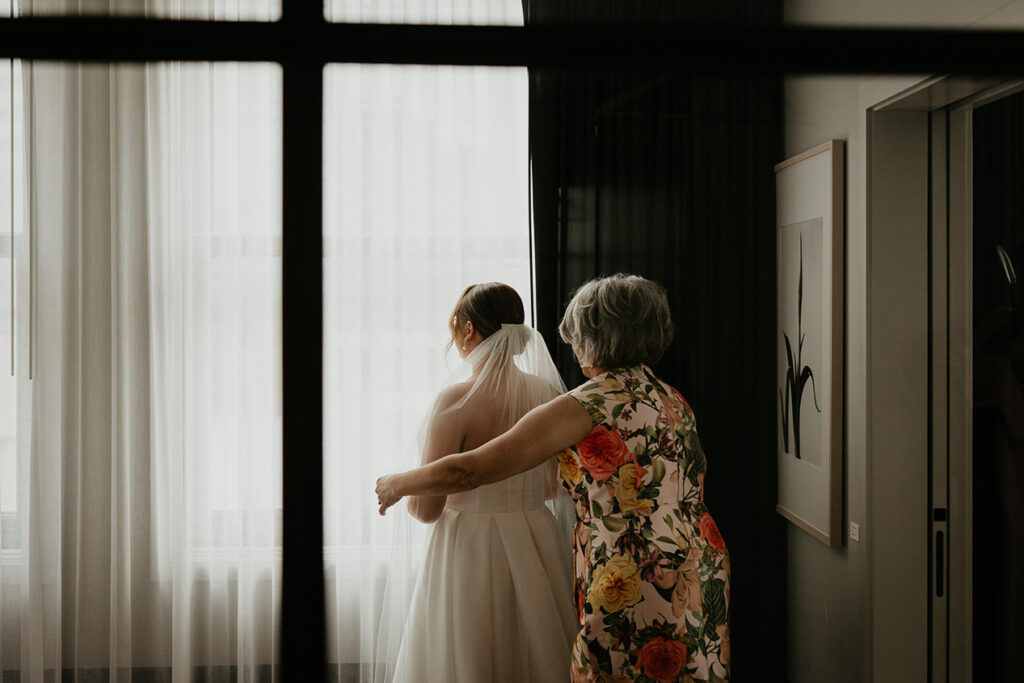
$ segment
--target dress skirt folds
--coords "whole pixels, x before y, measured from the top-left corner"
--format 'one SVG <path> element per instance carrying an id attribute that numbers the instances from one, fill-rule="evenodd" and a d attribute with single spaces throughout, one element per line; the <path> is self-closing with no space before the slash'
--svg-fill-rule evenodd
<path id="1" fill-rule="evenodd" d="M 577 628 L 572 599 L 568 538 L 559 531 L 553 515 L 545 504 L 548 476 L 548 464 L 504 481 L 449 496 L 446 509 L 435 523 L 414 595 L 408 622 L 396 665 L 395 683 L 563 683 L 568 679 L 571 647 Z"/>

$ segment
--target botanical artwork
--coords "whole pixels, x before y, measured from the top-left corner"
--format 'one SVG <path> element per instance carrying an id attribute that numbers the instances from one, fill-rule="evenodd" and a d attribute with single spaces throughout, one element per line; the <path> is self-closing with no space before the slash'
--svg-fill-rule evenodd
<path id="1" fill-rule="evenodd" d="M 841 544 L 843 423 L 843 345 L 844 143 L 840 140 L 831 140 L 776 164 L 776 317 L 776 416 L 778 480 L 778 512 L 803 530 L 830 546 Z"/>
<path id="2" fill-rule="evenodd" d="M 779 349 L 782 356 L 779 363 L 780 383 L 778 390 L 782 452 L 815 465 L 822 463 L 821 412 L 814 372 L 822 366 L 822 322 L 821 309 L 822 271 L 820 262 L 822 222 L 821 217 L 811 220 L 785 226 L 780 230 L 781 248 L 780 257 L 784 267 L 780 277 L 780 330 Z"/>
<path id="3" fill-rule="evenodd" d="M 803 234 L 799 238 L 800 243 L 799 260 L 799 275 L 797 293 L 797 314 L 796 351 L 794 355 L 794 344 L 787 332 L 783 332 L 788 364 L 783 389 L 779 390 L 781 412 L 784 452 L 790 453 L 790 434 L 792 433 L 793 453 L 796 459 L 801 459 L 801 441 L 800 420 L 803 395 L 809 381 L 815 408 L 820 414 L 812 368 L 802 362 L 802 352 L 807 337 L 802 325 L 803 301 Z"/>

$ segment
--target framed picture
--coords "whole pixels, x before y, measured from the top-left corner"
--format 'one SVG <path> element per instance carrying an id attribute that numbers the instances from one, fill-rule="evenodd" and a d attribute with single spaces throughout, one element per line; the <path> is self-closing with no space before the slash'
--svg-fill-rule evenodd
<path id="1" fill-rule="evenodd" d="M 832 140 L 776 164 L 777 314 L 777 412 L 778 513 L 830 547 L 841 544 L 843 436 L 844 298 L 844 142 Z"/>

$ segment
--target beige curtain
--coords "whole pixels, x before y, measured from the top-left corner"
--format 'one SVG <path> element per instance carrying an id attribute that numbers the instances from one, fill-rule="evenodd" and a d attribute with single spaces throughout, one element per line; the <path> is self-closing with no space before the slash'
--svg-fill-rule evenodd
<path id="1" fill-rule="evenodd" d="M 280 564 L 280 76 L 277 66 L 220 64 L 119 66 L 37 63 L 24 66 L 27 175 L 26 230 L 16 246 L 18 458 L 17 545 L 3 565 L 3 668 L 33 682 L 53 679 L 135 681 L 272 680 L 276 665 Z M 27 13 L 66 12 L 64 5 L 36 0 Z M 120 3 L 111 9 L 131 12 L 143 3 Z M 112 7 L 77 3 L 83 13 Z M 166 1 L 159 10 L 173 15 L 176 3 Z"/>

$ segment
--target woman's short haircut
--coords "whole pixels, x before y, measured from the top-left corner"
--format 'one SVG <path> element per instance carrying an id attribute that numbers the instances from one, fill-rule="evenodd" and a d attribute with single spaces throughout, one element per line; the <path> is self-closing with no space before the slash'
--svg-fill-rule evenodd
<path id="1" fill-rule="evenodd" d="M 666 291 L 660 284 L 636 275 L 619 273 L 611 276 L 592 279 L 578 287 L 568 305 L 559 327 L 561 338 L 575 348 L 581 366 L 610 369 L 655 363 L 661 358 L 673 338 L 674 328 L 671 318 Z"/>

